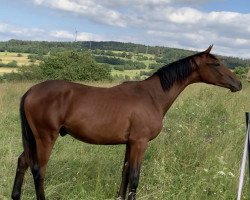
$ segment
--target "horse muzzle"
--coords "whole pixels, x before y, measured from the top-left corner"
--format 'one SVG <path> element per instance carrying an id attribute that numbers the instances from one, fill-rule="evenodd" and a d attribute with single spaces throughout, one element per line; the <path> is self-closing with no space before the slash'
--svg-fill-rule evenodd
<path id="1" fill-rule="evenodd" d="M 236 92 L 241 90 L 242 88 L 242 84 L 239 80 L 239 82 L 231 84 L 230 87 L 230 91 L 232 92 Z"/>

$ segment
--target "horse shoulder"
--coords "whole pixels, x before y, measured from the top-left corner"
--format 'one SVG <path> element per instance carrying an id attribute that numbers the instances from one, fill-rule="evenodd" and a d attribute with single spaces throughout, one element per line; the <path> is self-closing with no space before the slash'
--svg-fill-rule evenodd
<path id="1" fill-rule="evenodd" d="M 149 104 L 143 101 L 141 101 L 134 105 L 134 109 L 131 115 L 131 128 L 130 135 L 129 139 L 132 140 L 140 139 L 144 138 L 148 140 L 151 140 L 155 138 L 160 132 L 162 128 L 163 124 L 163 118 L 160 112 L 155 108 L 153 104 Z"/>

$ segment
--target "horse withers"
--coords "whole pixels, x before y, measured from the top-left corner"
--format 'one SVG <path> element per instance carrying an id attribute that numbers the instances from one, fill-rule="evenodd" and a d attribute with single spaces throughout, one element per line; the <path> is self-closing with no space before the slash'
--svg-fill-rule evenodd
<path id="1" fill-rule="evenodd" d="M 12 195 L 12 200 L 19 200 L 21 195 L 21 189 L 25 173 L 28 167 L 31 169 L 34 180 L 37 200 L 45 200 L 44 185 L 44 180 L 47 164 L 54 144 L 59 134 L 64 135 L 68 134 L 77 139 L 87 143 L 107 145 L 126 144 L 126 149 L 121 183 L 117 198 L 125 200 L 128 186 L 128 200 L 132 200 L 136 198 L 136 190 L 138 185 L 141 166 L 144 154 L 148 146 L 148 142 L 156 137 L 161 132 L 163 121 L 163 117 L 177 97 L 189 84 L 202 82 L 227 88 L 234 92 L 241 90 L 242 86 L 240 81 L 236 77 L 234 73 L 220 63 L 217 57 L 209 53 L 212 47 L 211 45 L 207 50 L 177 61 L 162 67 L 150 77 L 142 81 L 134 81 L 128 82 L 109 88 L 92 87 L 84 85 L 61 80 L 52 80 L 43 82 L 33 86 L 22 97 L 20 106 L 23 146 L 24 152 L 19 156 Z"/>

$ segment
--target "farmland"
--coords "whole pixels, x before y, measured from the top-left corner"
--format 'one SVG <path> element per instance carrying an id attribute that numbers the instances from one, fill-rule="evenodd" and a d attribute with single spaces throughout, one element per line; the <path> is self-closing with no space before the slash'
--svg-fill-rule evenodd
<path id="1" fill-rule="evenodd" d="M 16 71 L 18 66 L 19 67 L 25 65 L 29 65 L 31 63 L 27 56 L 30 54 L 25 53 L 17 54 L 19 53 L 7 52 L 0 52 L 0 63 L 6 64 L 11 62 L 16 61 L 17 65 L 16 67 L 0 67 L 0 75 L 2 75 L 4 73 L 9 73 L 13 71 Z"/>
<path id="2" fill-rule="evenodd" d="M 25 65 L 30 65 L 31 63 L 29 58 L 28 57 L 29 54 L 27 53 L 23 53 L 5 52 L 0 52 L 0 64 L 1 62 L 5 64 L 9 63 L 13 61 L 16 61 L 17 65 L 17 67 L 0 67 L 0 75 L 4 74 L 5 73 L 9 73 L 18 69 L 18 67 L 21 67 Z M 121 79 L 125 79 L 125 76 L 130 79 L 132 79 L 137 76 L 137 77 L 140 76 L 140 72 L 143 71 L 150 71 L 149 69 L 141 70 L 133 69 L 135 70 L 123 70 L 123 71 L 112 69 L 112 76 L 116 76 Z M 153 55 L 151 54 L 137 54 L 139 55 L 135 55 L 130 59 L 122 58 L 123 60 L 127 60 L 136 61 L 136 57 L 141 56 L 147 57 L 149 58 L 153 58 Z M 155 61 L 153 60 L 143 60 L 142 63 L 143 63 L 148 67 L 149 64 L 151 63 L 155 63 Z M 111 51 L 114 52 L 116 54 L 121 53 L 123 52 L 115 51 Z M 38 61 L 34 62 L 37 64 L 40 62 Z M 112 64 L 111 67 L 113 68 Z M 93 55 L 95 54 L 93 53 L 92 53 Z"/>
<path id="3" fill-rule="evenodd" d="M 176 199 L 181 200 L 191 199 L 198 200 L 203 199 L 210 200 L 219 199 L 226 200 L 235 199 L 236 195 L 239 171 L 245 136 L 245 121 L 244 117 L 245 111 L 249 111 L 250 105 L 249 99 L 250 85 L 244 80 L 245 70 L 249 65 L 250 61 L 236 58 L 223 57 L 222 62 L 228 64 L 232 69 L 240 65 L 244 70 L 238 70 L 243 80 L 243 91 L 232 93 L 222 88 L 200 84 L 191 85 L 182 93 L 166 115 L 162 132 L 156 139 L 151 142 L 145 155 L 138 192 L 138 199 L 147 200 L 155 199 L 166 200 Z M 47 72 L 53 71 L 60 79 L 62 74 L 69 75 L 73 78 L 80 74 L 76 70 L 80 71 L 89 63 L 92 68 L 87 68 L 88 73 L 96 67 L 96 74 L 106 67 L 113 79 L 99 79 L 107 81 L 97 82 L 80 82 L 89 85 L 111 87 L 125 80 L 137 80 L 144 79 L 151 70 L 155 70 L 163 63 L 168 63 L 194 53 L 189 51 L 159 47 L 149 47 L 132 44 L 107 42 L 93 43 L 91 49 L 87 49 L 84 42 L 69 43 L 65 42 L 24 42 L 15 41 L 0 42 L 0 50 L 4 51 L 6 46 L 17 53 L 5 52 L 0 53 L 0 63 L 6 64 L 15 60 L 17 67 L 0 67 L 0 75 L 14 71 L 30 64 L 30 55 L 37 56 L 42 58 L 31 62 L 39 65 L 41 61 L 45 57 L 43 69 Z M 45 185 L 47 198 L 51 200 L 86 199 L 90 200 L 113 199 L 119 187 L 125 146 L 105 146 L 91 145 L 80 142 L 68 136 L 58 138 L 49 162 Z M 18 110 L 21 95 L 31 86 L 40 80 L 48 78 L 44 76 L 39 79 L 0 79 L 0 164 L 0 200 L 9 199 L 14 178 L 17 159 L 22 150 L 20 123 Z M 23 199 L 28 200 L 34 199 L 34 187 L 30 172 L 28 172 L 24 182 Z M 40 72 L 39 68 L 33 68 L 38 71 L 27 71 L 29 76 L 33 72 Z M 242 198 L 247 199 L 246 187 Z M 61 68 L 65 63 L 70 64 L 68 68 Z M 88 62 L 81 61 L 83 55 Z M 82 65 L 74 64 L 78 59 Z M 53 69 L 54 63 L 60 63 Z M 30 80 L 28 83 L 22 80 Z M 89 80 L 83 78 L 78 80 Z"/>
<path id="4" fill-rule="evenodd" d="M 138 199 L 146 200 L 153 199 L 167 200 L 173 199 L 184 200 L 188 199 L 197 200 L 203 199 L 210 200 L 218 199 L 223 200 L 235 199 L 236 195 L 239 171 L 245 136 L 245 125 L 244 112 L 249 111 L 250 105 L 249 99 L 250 83 L 243 82 L 243 90 L 237 93 L 232 93 L 222 88 L 200 84 L 191 85 L 182 93 L 166 115 L 162 132 L 156 139 L 151 142 L 145 156 L 138 191 Z M 45 185 L 47 198 L 51 200 L 60 199 L 64 200 L 71 199 L 84 199 L 88 200 L 113 199 L 118 189 L 121 176 L 121 169 L 123 160 L 124 146 L 102 146 L 85 144 L 76 140 L 69 136 L 58 139 L 49 162 Z M 10 199 L 10 195 L 18 156 L 22 151 L 19 115 L 18 110 L 20 97 L 34 82 L 22 83 L 0 83 L 0 90 L 0 167 L 0 199 Z M 23 191 L 23 199 L 29 200 L 34 199 L 34 188 L 30 171 L 26 175 Z M 109 87 L 117 83 L 99 83 L 91 82 L 86 84 Z M 247 199 L 246 187 L 242 199 Z"/>
<path id="5" fill-rule="evenodd" d="M 3 63 L 8 63 L 14 60 L 17 61 L 17 62 L 19 66 L 24 65 L 25 65 L 29 64 L 29 60 L 27 56 L 30 54 L 24 53 L 20 53 L 18 57 L 18 53 L 8 52 L 0 52 L 0 59 L 1 59 Z"/>
<path id="6" fill-rule="evenodd" d="M 118 81 L 136 79 L 136 80 L 145 78 L 150 70 L 155 70 L 162 66 L 196 53 L 195 51 L 166 47 L 154 46 L 149 46 L 131 43 L 113 42 L 106 42 L 82 41 L 72 42 L 59 42 L 37 41 L 10 40 L 8 41 L 0 41 L 0 75 L 3 75 L 4 72 L 8 73 L 13 71 L 3 66 L 15 60 L 17 65 L 14 70 L 24 65 L 35 64 L 39 65 L 44 58 L 57 55 L 59 53 L 74 51 L 80 53 L 88 52 L 97 63 L 108 65 L 111 69 L 111 74 L 114 78 L 115 81 Z M 240 77 L 245 77 L 245 72 L 250 64 L 250 60 L 232 57 L 219 56 L 223 64 L 224 64 L 233 69 L 240 67 L 244 70 L 236 70 L 241 73 Z M 3 77 L 0 76 L 0 80 L 11 80 L 21 76 L 13 74 L 13 76 Z M 31 74 L 29 70 L 25 75 L 27 81 L 27 74 Z M 9 67 L 13 68 L 12 64 L 10 66 Z M 84 80 L 83 78 L 78 80 Z"/>

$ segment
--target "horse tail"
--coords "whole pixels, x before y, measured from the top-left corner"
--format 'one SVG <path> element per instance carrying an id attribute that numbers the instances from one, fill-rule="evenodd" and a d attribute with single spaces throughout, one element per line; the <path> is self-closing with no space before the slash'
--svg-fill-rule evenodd
<path id="1" fill-rule="evenodd" d="M 22 97 L 21 99 L 20 106 L 21 127 L 22 131 L 22 137 L 24 152 L 26 160 L 29 164 L 30 166 L 34 164 L 35 163 L 33 163 L 36 158 L 37 153 L 36 152 L 36 141 L 32 131 L 26 117 L 24 106 L 25 100 L 29 92 L 28 90 Z"/>

